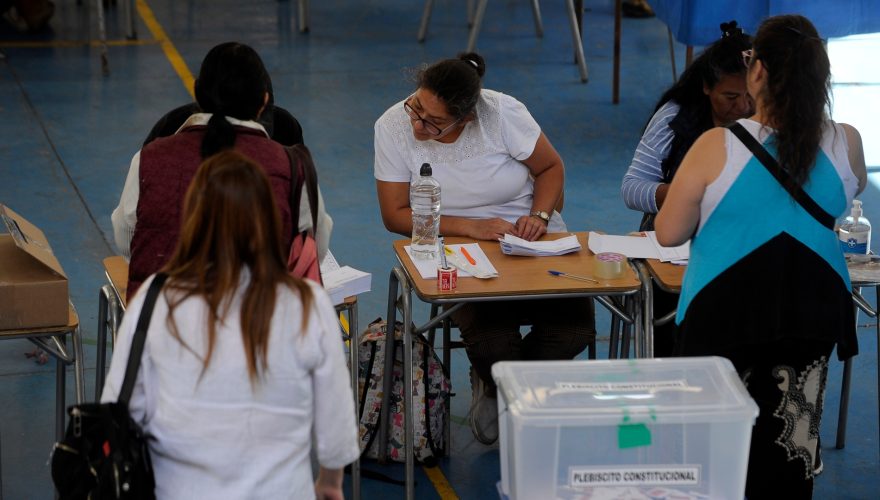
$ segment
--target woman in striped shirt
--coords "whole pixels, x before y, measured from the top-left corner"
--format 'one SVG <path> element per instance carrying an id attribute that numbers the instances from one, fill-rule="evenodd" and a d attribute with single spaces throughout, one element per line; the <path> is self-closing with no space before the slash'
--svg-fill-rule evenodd
<path id="1" fill-rule="evenodd" d="M 746 90 L 745 73 L 741 53 L 751 48 L 751 38 L 738 28 L 736 21 L 721 24 L 722 38 L 705 49 L 684 72 L 676 83 L 666 91 L 660 99 L 636 149 L 632 162 L 623 179 L 621 190 L 624 201 L 628 207 L 645 213 L 639 230 L 653 230 L 653 218 L 661 207 L 670 183 L 685 154 L 696 139 L 706 130 L 752 115 L 754 105 Z"/>

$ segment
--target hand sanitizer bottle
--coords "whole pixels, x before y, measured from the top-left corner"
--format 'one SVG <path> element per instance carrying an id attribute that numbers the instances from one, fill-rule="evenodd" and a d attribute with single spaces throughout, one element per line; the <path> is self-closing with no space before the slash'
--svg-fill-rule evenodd
<path id="1" fill-rule="evenodd" d="M 851 215 L 846 218 L 839 228 L 838 235 L 841 248 L 844 253 L 851 254 L 868 254 L 870 250 L 871 230 L 871 224 L 866 218 L 862 216 L 862 204 L 860 200 L 853 200 L 853 205 L 851 211 Z"/>

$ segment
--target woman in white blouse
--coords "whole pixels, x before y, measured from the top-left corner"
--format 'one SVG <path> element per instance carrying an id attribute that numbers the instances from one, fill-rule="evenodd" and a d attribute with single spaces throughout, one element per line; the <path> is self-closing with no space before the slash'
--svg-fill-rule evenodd
<path id="1" fill-rule="evenodd" d="M 496 240 L 508 233 L 532 241 L 549 232 L 566 232 L 566 226 L 556 209 L 563 195 L 564 173 L 563 161 L 522 102 L 504 94 L 482 88 L 481 80 L 486 68 L 483 58 L 472 52 L 432 64 L 419 73 L 417 89 L 410 96 L 388 109 L 375 123 L 375 159 L 374 170 L 381 213 L 386 229 L 410 237 L 412 225 L 409 188 L 423 163 L 429 163 L 441 188 L 440 233 L 449 236 L 462 236 L 482 240 Z M 470 303 L 452 315 L 460 329 L 473 367 L 471 374 L 473 397 L 469 420 L 476 439 L 488 445 L 498 439 L 495 388 L 490 372 L 492 363 L 502 360 L 542 359 L 570 359 L 585 349 L 595 332 L 591 299 L 559 299 L 551 300 Z M 531 333 L 523 338 L 519 331 L 522 324 L 532 324 Z"/>
<path id="2" fill-rule="evenodd" d="M 131 414 L 148 435 L 155 474 L 157 498 L 290 498 L 341 499 L 343 468 L 359 456 L 355 416 L 336 315 L 327 294 L 317 285 L 288 276 L 280 236 L 280 221 L 268 180 L 260 167 L 247 158 L 230 150 L 207 159 L 200 167 L 187 193 L 180 241 L 170 262 L 162 269 L 170 277 L 156 303 L 130 405 Z M 102 401 L 116 401 L 123 378 L 132 338 L 145 294 L 140 292 L 131 299 L 118 338 Z M 314 446 L 321 469 L 313 482 L 309 453 Z"/>

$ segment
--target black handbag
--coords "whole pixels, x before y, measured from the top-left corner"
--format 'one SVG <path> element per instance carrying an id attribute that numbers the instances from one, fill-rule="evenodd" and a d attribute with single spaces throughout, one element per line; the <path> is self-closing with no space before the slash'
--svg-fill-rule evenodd
<path id="1" fill-rule="evenodd" d="M 55 443 L 51 460 L 52 478 L 60 500 L 101 499 L 154 499 L 154 476 L 147 443 L 140 427 L 130 416 L 128 405 L 137 376 L 154 304 L 167 276 L 160 273 L 155 276 L 148 290 L 136 328 L 132 343 L 124 379 L 117 403 L 86 403 L 68 407 L 69 421 L 64 440 Z"/>

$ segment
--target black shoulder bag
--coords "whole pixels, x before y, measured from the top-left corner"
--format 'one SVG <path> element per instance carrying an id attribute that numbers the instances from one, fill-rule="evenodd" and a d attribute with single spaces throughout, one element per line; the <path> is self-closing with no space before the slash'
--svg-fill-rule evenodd
<path id="1" fill-rule="evenodd" d="M 794 187 L 788 182 L 792 176 L 781 167 L 776 160 L 738 121 L 726 126 L 752 153 L 768 171 L 805 210 L 821 224 L 830 230 L 834 230 L 835 218 L 829 214 L 804 191 L 802 187 Z"/>
<path id="2" fill-rule="evenodd" d="M 55 444 L 51 461 L 52 478 L 61 500 L 99 499 L 154 499 L 154 476 L 147 443 L 140 427 L 130 416 L 128 405 L 138 373 L 147 333 L 155 302 L 168 275 L 159 273 L 155 276 L 148 290 L 137 324 L 131 347 L 124 379 L 117 403 L 88 403 L 71 406 L 68 410 L 70 418 L 64 439 Z"/>

